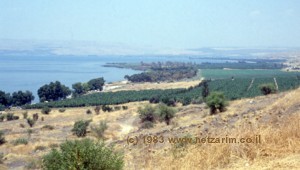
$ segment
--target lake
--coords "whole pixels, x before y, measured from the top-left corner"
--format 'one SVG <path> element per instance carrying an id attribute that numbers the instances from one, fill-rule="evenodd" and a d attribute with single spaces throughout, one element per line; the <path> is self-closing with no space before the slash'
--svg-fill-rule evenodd
<path id="1" fill-rule="evenodd" d="M 103 67 L 104 64 L 111 62 L 120 62 L 137 63 L 142 61 L 145 62 L 170 61 L 193 62 L 209 62 L 209 60 L 192 60 L 185 56 L 171 57 L 143 56 L 109 56 L 105 57 L 101 56 L 6 56 L 0 55 L 0 90 L 11 93 L 20 90 L 27 90 L 32 91 L 35 96 L 35 102 L 38 102 L 37 91 L 43 85 L 57 80 L 71 88 L 71 85 L 77 82 L 86 82 L 91 79 L 95 78 L 102 77 L 108 82 L 112 82 L 124 80 L 124 75 L 131 75 L 140 72 L 135 70 L 107 67 Z"/>

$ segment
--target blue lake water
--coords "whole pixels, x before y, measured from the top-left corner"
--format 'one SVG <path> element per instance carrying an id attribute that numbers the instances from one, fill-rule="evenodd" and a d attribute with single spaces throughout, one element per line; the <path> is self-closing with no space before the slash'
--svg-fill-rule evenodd
<path id="1" fill-rule="evenodd" d="M 162 57 L 140 56 L 116 56 L 110 57 L 88 56 L 0 56 L 0 90 L 11 93 L 20 90 L 31 90 L 35 96 L 35 102 L 38 102 L 37 92 L 38 88 L 45 84 L 57 80 L 70 87 L 74 82 L 86 82 L 93 78 L 103 77 L 107 82 L 111 82 L 123 80 L 125 75 L 131 75 L 140 72 L 135 70 L 107 67 L 103 67 L 104 64 L 111 62 L 122 62 L 137 63 L 142 61 L 145 62 L 168 61 L 197 62 L 209 62 L 204 60 L 190 60 L 189 57 Z"/>

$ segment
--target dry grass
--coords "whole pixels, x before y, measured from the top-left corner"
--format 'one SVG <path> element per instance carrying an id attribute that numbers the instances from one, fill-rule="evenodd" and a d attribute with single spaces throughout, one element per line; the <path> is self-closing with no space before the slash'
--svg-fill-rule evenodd
<path id="1" fill-rule="evenodd" d="M 231 102 L 226 112 L 215 115 L 209 115 L 209 110 L 203 105 L 177 106 L 178 111 L 170 126 L 166 126 L 165 123 L 157 123 L 153 129 L 139 129 L 139 120 L 137 108 L 146 104 L 148 102 L 136 102 L 125 104 L 130 109 L 116 111 L 108 113 L 95 114 L 94 107 L 74 108 L 66 108 L 66 112 L 60 113 L 57 109 L 53 109 L 49 115 L 42 115 L 40 110 L 28 110 L 28 117 L 32 117 L 33 113 L 39 113 L 39 119 L 32 129 L 33 133 L 29 136 L 27 132 L 28 126 L 22 115 L 22 111 L 12 111 L 22 119 L 9 122 L 0 122 L 0 129 L 4 130 L 7 143 L 0 146 L 0 152 L 4 153 L 4 162 L 6 166 L 12 169 L 23 168 L 26 164 L 34 159 L 38 159 L 52 148 L 66 140 L 78 139 L 76 136 L 72 135 L 71 130 L 75 121 L 82 119 L 92 119 L 91 125 L 96 124 L 102 120 L 106 120 L 108 124 L 108 128 L 104 134 L 107 143 L 115 143 L 116 149 L 124 151 L 125 158 L 125 169 L 300 169 L 300 97 L 300 89 L 290 92 L 248 99 L 239 100 Z M 136 145 L 128 145 L 126 141 L 128 136 L 142 136 L 147 134 L 160 135 L 168 137 L 191 135 L 193 137 L 204 137 L 207 135 L 214 137 L 224 137 L 224 136 L 240 138 L 241 137 L 252 137 L 256 135 L 261 135 L 261 144 L 217 144 L 213 143 L 199 144 L 189 144 L 182 146 L 175 145 L 167 143 L 153 145 L 148 145 L 140 143 Z M 11 142 L 19 138 L 28 138 L 28 144 L 14 146 Z M 43 128 L 46 125 L 50 125 L 55 128 L 51 130 Z M 89 108 L 93 113 L 89 115 L 85 113 Z M 25 124 L 25 129 L 19 126 L 20 123 Z M 88 138 L 94 138 L 92 134 L 88 133 Z M 43 146 L 42 150 L 35 149 L 40 147 Z M 41 116 L 45 118 L 41 122 Z M 0 166 L 0 169 L 6 168 Z"/>
<path id="2" fill-rule="evenodd" d="M 127 83 L 129 84 L 123 83 L 115 83 L 106 85 L 106 88 L 110 90 L 104 90 L 107 91 L 112 91 L 131 90 L 138 90 L 157 89 L 166 89 L 183 88 L 187 88 L 189 87 L 198 85 L 201 81 L 202 80 L 190 80 L 192 81 L 188 81 L 170 82 L 152 83 L 147 82 L 143 83 Z"/>

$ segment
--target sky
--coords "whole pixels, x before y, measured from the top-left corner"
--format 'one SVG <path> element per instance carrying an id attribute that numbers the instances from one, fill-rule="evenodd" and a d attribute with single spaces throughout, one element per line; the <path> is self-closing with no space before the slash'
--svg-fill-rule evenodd
<path id="1" fill-rule="evenodd" d="M 0 40 L 10 39 L 17 40 L 40 40 L 63 41 L 91 41 L 110 44 L 116 43 L 142 47 L 169 48 L 183 48 L 187 49 L 205 47 L 299 47 L 300 43 L 300 0 L 46 0 L 0 0 Z"/>

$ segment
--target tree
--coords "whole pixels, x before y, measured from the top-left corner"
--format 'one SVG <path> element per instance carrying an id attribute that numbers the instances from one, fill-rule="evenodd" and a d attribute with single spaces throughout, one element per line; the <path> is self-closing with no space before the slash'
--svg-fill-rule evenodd
<path id="1" fill-rule="evenodd" d="M 171 120 L 175 115 L 176 111 L 175 109 L 167 106 L 168 105 L 163 104 L 159 104 L 156 111 L 159 116 L 161 120 L 162 122 L 162 120 L 166 122 L 167 125 L 169 125 Z"/>
<path id="2" fill-rule="evenodd" d="M 73 83 L 72 87 L 74 90 L 73 94 L 75 95 L 75 96 L 84 94 L 85 92 L 84 88 L 82 84 L 82 83 L 79 82 L 74 84 Z"/>
<path id="3" fill-rule="evenodd" d="M 276 91 L 276 88 L 274 84 L 272 83 L 266 83 L 268 84 L 263 84 L 259 86 L 260 89 L 263 94 L 266 95 L 273 93 L 277 92 Z"/>
<path id="4" fill-rule="evenodd" d="M 206 103 L 210 108 L 211 114 L 215 114 L 218 109 L 221 112 L 225 111 L 225 109 L 228 104 L 226 99 L 223 93 L 221 92 L 212 92 L 206 99 Z"/>
<path id="5" fill-rule="evenodd" d="M 22 92 L 24 91 L 17 91 L 19 92 L 14 92 L 12 95 L 12 105 L 17 106 L 21 106 L 26 104 L 30 104 L 33 99 L 34 101 L 34 97 L 32 93 L 33 92 L 28 91 Z"/>
<path id="6" fill-rule="evenodd" d="M 67 87 L 64 85 L 63 85 L 58 81 L 54 82 L 49 83 L 51 84 L 47 84 L 39 88 L 38 92 L 38 96 L 39 96 L 41 102 L 48 101 L 55 101 L 59 100 L 64 99 L 69 95 L 71 94 L 71 90 Z"/>
<path id="7" fill-rule="evenodd" d="M 202 93 L 202 97 L 205 98 L 209 95 L 209 89 L 208 82 L 205 80 L 204 79 Z"/>
<path id="8" fill-rule="evenodd" d="M 82 139 L 84 140 L 67 141 L 61 144 L 59 150 L 54 149 L 49 153 L 43 157 L 42 162 L 43 169 L 50 170 L 67 169 L 90 170 L 119 170 L 123 169 L 124 164 L 123 157 L 120 153 L 115 152 L 112 148 L 106 147 L 104 143 L 99 141 L 95 143 L 90 139 Z"/>
<path id="9" fill-rule="evenodd" d="M 5 93 L 5 92 L 0 90 L 0 104 L 7 107 L 8 106 L 11 104 L 11 98 L 9 93 Z"/>
<path id="10" fill-rule="evenodd" d="M 103 77 L 99 78 L 93 79 L 89 81 L 88 82 L 89 90 L 98 90 L 102 91 L 103 90 L 103 86 L 105 82 L 105 79 L 104 81 Z"/>

